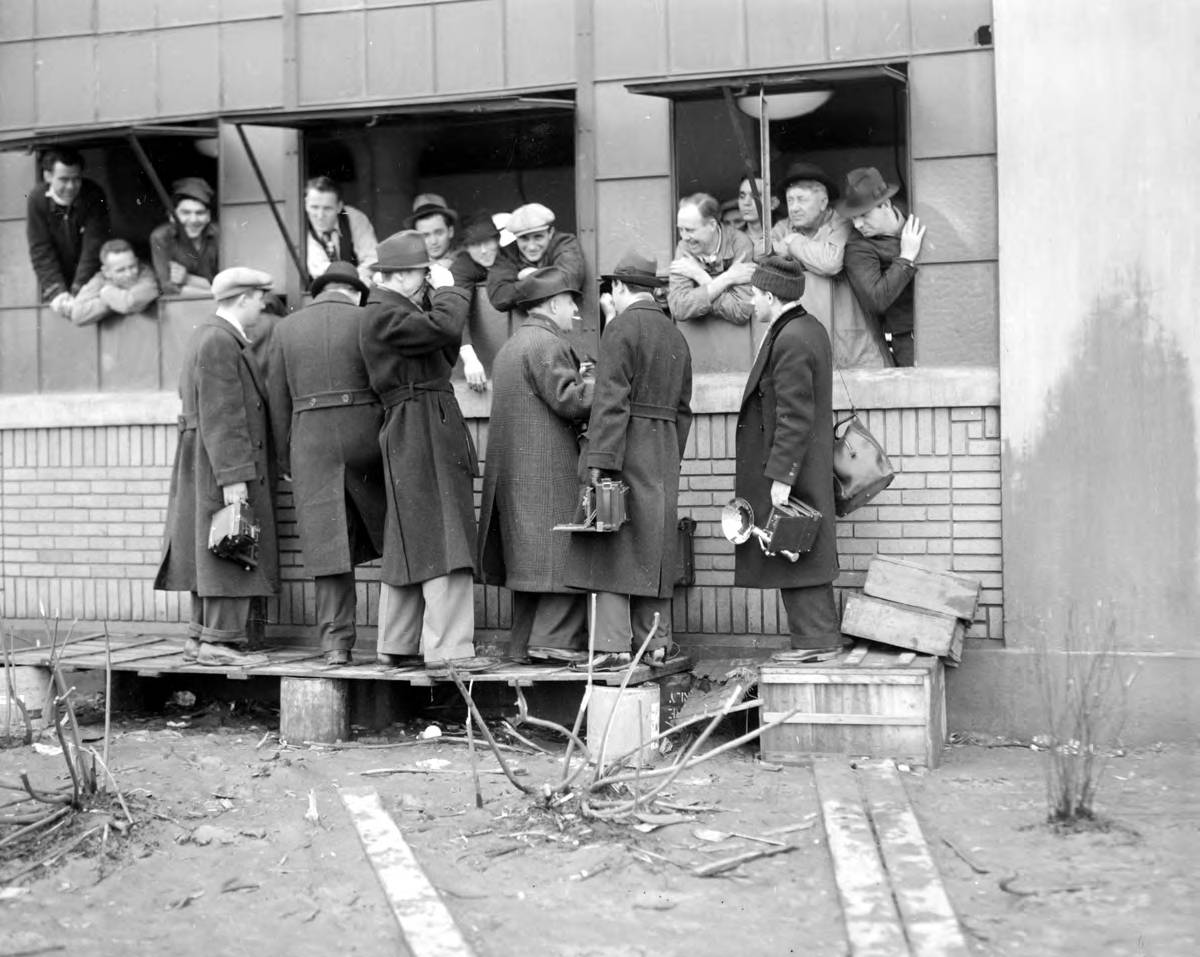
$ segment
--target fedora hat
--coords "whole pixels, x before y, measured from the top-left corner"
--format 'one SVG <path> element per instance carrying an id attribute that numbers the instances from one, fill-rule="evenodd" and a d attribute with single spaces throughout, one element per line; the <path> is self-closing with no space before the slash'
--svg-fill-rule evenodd
<path id="1" fill-rule="evenodd" d="M 847 175 L 843 198 L 837 205 L 837 209 L 844 217 L 851 218 L 865 213 L 894 196 L 899 190 L 899 185 L 887 184 L 878 170 L 873 167 L 852 169 Z"/>
<path id="2" fill-rule="evenodd" d="M 515 284 L 516 301 L 519 306 L 527 308 L 561 293 L 569 293 L 575 296 L 580 296 L 582 291 L 573 287 L 563 270 L 554 266 L 537 269 Z"/>
<path id="3" fill-rule="evenodd" d="M 334 283 L 351 286 L 360 294 L 360 306 L 365 296 L 369 293 L 369 289 L 359 276 L 356 268 L 350 262 L 336 261 L 329 265 L 325 272 L 313 279 L 310 289 L 311 294 L 314 298 L 319 295 L 327 285 Z"/>
<path id="4" fill-rule="evenodd" d="M 628 250 L 618 261 L 611 273 L 602 275 L 600 280 L 618 280 L 628 285 L 651 288 L 666 285 L 669 280 L 656 274 L 656 264 L 654 260 L 642 256 L 633 250 Z"/>
<path id="5" fill-rule="evenodd" d="M 796 183 L 802 181 L 814 181 L 820 183 L 825 187 L 830 201 L 835 201 L 839 195 L 839 190 L 836 182 L 820 167 L 810 162 L 800 161 L 790 165 L 781 181 L 780 192 L 781 199 L 785 202 L 787 190 Z"/>
<path id="6" fill-rule="evenodd" d="M 481 214 L 474 217 L 466 223 L 462 237 L 464 245 L 478 244 L 493 239 L 499 242 L 501 235 L 492 217 L 486 214 Z"/>
<path id="7" fill-rule="evenodd" d="M 219 302 L 225 299 L 232 298 L 257 289 L 269 292 L 273 284 L 273 279 L 270 274 L 250 267 L 236 266 L 221 271 L 212 279 L 211 288 L 213 299 Z"/>
<path id="8" fill-rule="evenodd" d="M 415 199 L 412 213 L 405 222 L 405 226 L 410 229 L 414 228 L 418 220 L 433 215 L 441 215 L 449 226 L 456 225 L 458 218 L 456 211 L 448 207 L 443 198 L 435 194 L 421 194 Z"/>
<path id="9" fill-rule="evenodd" d="M 431 264 L 422 234 L 415 230 L 403 230 L 388 237 L 377 246 L 377 260 L 372 269 L 383 273 L 406 270 L 427 268 Z"/>

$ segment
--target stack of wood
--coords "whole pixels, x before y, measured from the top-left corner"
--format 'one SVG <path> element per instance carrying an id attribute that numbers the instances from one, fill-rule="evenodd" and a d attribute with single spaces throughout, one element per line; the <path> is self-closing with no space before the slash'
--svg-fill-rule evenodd
<path id="1" fill-rule="evenodd" d="M 982 584 L 976 579 L 888 556 L 876 555 L 870 563 L 863 593 L 847 596 L 841 629 L 845 634 L 925 654 L 943 657 L 949 667 L 960 664 L 965 631 L 974 620 Z"/>

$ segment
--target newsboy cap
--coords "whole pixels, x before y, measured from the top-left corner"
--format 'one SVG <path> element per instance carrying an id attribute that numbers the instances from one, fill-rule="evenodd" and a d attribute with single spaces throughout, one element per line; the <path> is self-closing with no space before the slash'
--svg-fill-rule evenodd
<path id="1" fill-rule="evenodd" d="M 420 232 L 415 230 L 403 230 L 388 237 L 377 246 L 377 261 L 372 270 L 385 273 L 405 270 L 426 268 L 431 264 L 426 248 L 424 238 Z"/>
<path id="2" fill-rule="evenodd" d="M 519 207 L 514 210 L 506 228 L 516 237 L 540 230 L 553 225 L 555 221 L 555 214 L 547 207 L 539 203 L 531 203 Z"/>
<path id="3" fill-rule="evenodd" d="M 274 280 L 271 275 L 260 270 L 242 266 L 234 266 L 221 271 L 213 278 L 211 286 L 213 299 L 219 302 L 257 289 L 270 292 Z"/>
<path id="4" fill-rule="evenodd" d="M 360 305 L 369 293 L 369 289 L 359 276 L 357 269 L 352 264 L 342 261 L 336 261 L 331 263 L 323 273 L 312 280 L 310 291 L 313 297 L 318 296 L 328 284 L 339 284 L 352 287 L 359 293 Z"/>
<path id="5" fill-rule="evenodd" d="M 192 199 L 211 209 L 214 189 L 201 177 L 185 177 L 174 181 L 171 185 L 171 200 L 173 205 L 177 205 L 182 199 Z"/>
<path id="6" fill-rule="evenodd" d="M 751 285 L 763 291 L 773 293 L 781 302 L 795 302 L 803 296 L 805 288 L 804 270 L 800 263 L 792 259 L 771 255 L 759 263 L 750 280 Z"/>
<path id="7" fill-rule="evenodd" d="M 558 267 L 550 266 L 535 270 L 515 284 L 516 303 L 525 309 L 561 293 L 569 293 L 575 296 L 581 295 L 581 291 L 573 287 L 564 271 Z"/>
<path id="8" fill-rule="evenodd" d="M 838 212 L 848 219 L 863 214 L 889 199 L 899 191 L 899 185 L 887 184 L 878 170 L 873 167 L 852 169 L 847 175 L 843 198 L 837 205 Z"/>
<path id="9" fill-rule="evenodd" d="M 627 285 L 651 288 L 666 285 L 669 280 L 656 274 L 656 264 L 654 260 L 645 257 L 633 250 L 628 250 L 620 258 L 611 273 L 601 275 L 601 280 L 618 280 Z"/>

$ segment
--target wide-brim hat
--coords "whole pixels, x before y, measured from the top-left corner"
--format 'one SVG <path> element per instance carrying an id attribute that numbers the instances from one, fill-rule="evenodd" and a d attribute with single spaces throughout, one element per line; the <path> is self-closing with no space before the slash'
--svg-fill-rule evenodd
<path id="1" fill-rule="evenodd" d="M 628 285 L 652 288 L 666 285 L 669 279 L 661 277 L 656 274 L 657 268 L 655 261 L 630 250 L 625 253 L 618 261 L 611 273 L 601 275 L 600 280 L 618 280 Z"/>
<path id="2" fill-rule="evenodd" d="M 327 285 L 334 283 L 351 286 L 360 293 L 360 306 L 363 298 L 369 293 L 369 288 L 359 276 L 356 267 L 347 262 L 335 261 L 329 265 L 325 272 L 313 279 L 310 289 L 311 294 L 314 298 L 319 295 Z"/>
<path id="3" fill-rule="evenodd" d="M 234 266 L 218 272 L 211 282 L 211 290 L 213 299 L 219 302 L 255 290 L 270 291 L 274 281 L 271 275 L 260 270 L 242 266 Z"/>
<path id="4" fill-rule="evenodd" d="M 413 229 L 419 220 L 434 215 L 441 215 L 449 226 L 455 226 L 458 220 L 458 214 L 442 202 L 430 201 L 415 205 L 412 213 L 405 221 L 406 228 Z M 440 200 L 440 197 L 432 197 L 436 200 Z"/>
<path id="5" fill-rule="evenodd" d="M 474 216 L 465 224 L 461 238 L 464 245 L 475 245 L 494 238 L 498 243 L 502 235 L 497 227 L 492 216 L 485 214 Z"/>
<path id="6" fill-rule="evenodd" d="M 582 295 L 581 290 L 574 287 L 563 270 L 559 267 L 552 266 L 538 269 L 516 282 L 515 287 L 516 301 L 519 306 L 527 308 L 561 293 L 569 293 L 575 296 Z"/>
<path id="7" fill-rule="evenodd" d="M 506 228 L 515 238 L 552 226 L 555 222 L 555 216 L 552 210 L 540 203 L 530 203 L 519 207 L 513 211 Z"/>
<path id="8" fill-rule="evenodd" d="M 190 199 L 201 203 L 211 210 L 214 192 L 213 188 L 203 179 L 199 177 L 185 177 L 174 181 L 171 185 L 171 192 L 170 197 L 173 206 L 183 199 Z"/>
<path id="9" fill-rule="evenodd" d="M 379 244 L 376 251 L 377 261 L 372 267 L 373 270 L 386 273 L 405 270 L 426 268 L 432 264 L 427 251 L 423 235 L 417 230 L 403 230 L 390 236 Z"/>
<path id="10" fill-rule="evenodd" d="M 837 205 L 838 212 L 848 219 L 862 215 L 895 195 L 900 190 L 898 185 L 886 183 L 879 171 L 873 167 L 852 169 L 847 175 L 843 198 Z"/>
<path id="11" fill-rule="evenodd" d="M 786 195 L 788 188 L 798 182 L 805 181 L 816 181 L 825 187 L 830 202 L 835 201 L 840 194 L 838 184 L 819 166 L 810 162 L 800 161 L 790 165 L 781 181 L 780 188 L 780 199 L 786 203 Z"/>

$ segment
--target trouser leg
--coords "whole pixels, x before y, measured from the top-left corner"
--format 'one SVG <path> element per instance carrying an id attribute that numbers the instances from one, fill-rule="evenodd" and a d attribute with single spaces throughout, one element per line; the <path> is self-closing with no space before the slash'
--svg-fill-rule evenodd
<path id="1" fill-rule="evenodd" d="M 315 577 L 316 613 L 320 631 L 322 651 L 348 651 L 353 648 L 356 637 L 355 617 L 356 611 L 355 573 L 349 572 Z"/>
<path id="2" fill-rule="evenodd" d="M 424 612 L 421 633 L 422 652 L 426 662 L 430 662 L 474 656 L 474 600 L 473 577 L 470 571 L 461 570 L 421 583 Z"/>
<path id="3" fill-rule="evenodd" d="M 670 647 L 672 628 L 671 614 L 672 610 L 672 602 L 670 598 L 631 596 L 630 601 L 630 615 L 633 632 L 632 637 L 633 650 L 637 650 L 655 624 L 654 617 L 658 613 L 658 620 L 654 635 L 647 648 L 647 653 L 656 649 Z"/>
<path id="4" fill-rule="evenodd" d="M 840 648 L 843 643 L 833 586 L 829 584 L 779 590 L 787 613 L 791 649 L 820 650 Z"/>
<path id="5" fill-rule="evenodd" d="M 577 651 L 587 649 L 586 594 L 574 594 L 542 593 L 529 595 L 534 601 L 534 610 L 528 644 L 535 647 L 545 647 Z M 514 592 L 514 610 L 516 594 Z"/>
<path id="6" fill-rule="evenodd" d="M 425 604 L 421 584 L 396 586 L 381 582 L 378 621 L 377 651 L 381 654 L 404 655 L 418 655 L 420 651 L 421 630 Z"/>
<path id="7" fill-rule="evenodd" d="M 590 597 L 594 619 L 594 652 L 629 653 L 632 636 L 629 596 L 604 592 L 596 592 Z"/>
<path id="8" fill-rule="evenodd" d="M 202 606 L 199 638 L 201 642 L 234 645 L 244 645 L 248 642 L 247 627 L 252 599 L 248 597 L 203 597 L 201 601 Z"/>
<path id="9" fill-rule="evenodd" d="M 190 592 L 190 616 L 187 634 L 189 638 L 199 640 L 203 627 L 203 599 L 195 592 Z"/>
<path id="10" fill-rule="evenodd" d="M 513 591 L 512 596 L 512 620 L 510 632 L 509 656 L 513 658 L 525 658 L 527 654 L 538 604 L 538 593 Z"/>

